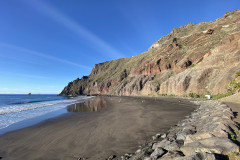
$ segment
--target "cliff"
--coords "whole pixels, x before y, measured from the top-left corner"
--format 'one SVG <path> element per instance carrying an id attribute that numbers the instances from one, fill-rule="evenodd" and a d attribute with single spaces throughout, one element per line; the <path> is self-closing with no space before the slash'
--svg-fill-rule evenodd
<path id="1" fill-rule="evenodd" d="M 236 73 L 240 71 L 240 9 L 232 12 L 228 12 L 222 17 L 211 22 L 203 22 L 198 24 L 190 23 L 185 26 L 173 29 L 170 34 L 164 36 L 156 42 L 145 52 L 133 57 L 114 60 L 95 65 L 90 75 L 79 78 L 68 84 L 59 95 L 70 95 L 74 96 L 81 95 L 134 95 L 155 95 L 159 94 L 188 95 L 189 93 L 204 94 L 213 94 L 211 95 L 224 94 L 228 91 L 226 88 L 230 81 L 237 79 Z"/>

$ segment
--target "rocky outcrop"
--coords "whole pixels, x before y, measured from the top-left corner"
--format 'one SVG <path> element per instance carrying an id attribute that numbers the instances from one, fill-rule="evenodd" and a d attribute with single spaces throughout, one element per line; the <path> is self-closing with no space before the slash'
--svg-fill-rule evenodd
<path id="1" fill-rule="evenodd" d="M 203 102 L 195 101 L 195 103 L 200 106 L 189 116 L 185 119 L 179 122 L 176 126 L 171 128 L 168 132 L 164 133 L 157 134 L 154 136 L 152 141 L 141 146 L 135 153 L 126 154 L 121 157 L 122 160 L 130 159 L 128 160 L 156 160 L 154 159 L 163 160 L 197 160 L 210 159 L 208 160 L 226 159 L 225 155 L 230 153 L 234 153 L 239 152 L 239 147 L 234 142 L 234 137 L 237 133 L 233 132 L 238 130 L 238 125 L 232 120 L 234 115 L 230 108 L 224 104 L 216 101 L 207 101 Z"/>
<path id="2" fill-rule="evenodd" d="M 70 95 L 74 96 L 81 95 L 153 95 L 161 94 L 188 95 L 189 93 L 204 94 L 222 94 L 227 93 L 226 86 L 234 77 L 236 73 L 240 71 L 240 10 L 226 13 L 223 17 L 211 22 L 206 22 L 197 24 L 191 23 L 181 27 L 173 29 L 169 35 L 164 36 L 152 45 L 149 50 L 136 56 L 106 62 L 95 65 L 90 75 L 75 80 L 69 83 L 59 95 Z"/>

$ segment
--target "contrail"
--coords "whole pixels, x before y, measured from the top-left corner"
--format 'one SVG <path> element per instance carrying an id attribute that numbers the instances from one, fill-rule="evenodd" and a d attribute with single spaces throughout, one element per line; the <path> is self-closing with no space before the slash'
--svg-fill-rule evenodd
<path id="1" fill-rule="evenodd" d="M 33 55 L 47 59 L 55 61 L 62 63 L 65 63 L 66 64 L 75 66 L 86 69 L 91 69 L 90 67 L 83 65 L 78 64 L 70 61 L 66 60 L 56 57 L 42 53 L 35 51 L 24 48 L 9 44 L 2 42 L 0 42 L 0 46 L 2 46 L 13 49 L 19 51 Z"/>
<path id="2" fill-rule="evenodd" d="M 43 3 L 43 1 L 25 1 L 30 5 L 37 9 L 41 12 L 45 14 L 49 17 L 56 21 L 57 21 L 64 26 L 75 33 L 84 38 L 88 41 L 93 44 L 93 45 L 96 50 L 96 47 L 102 50 L 103 51 L 102 54 L 110 58 L 124 58 L 125 56 L 114 48 L 109 45 L 109 44 L 99 37 L 83 26 L 74 20 L 62 13 L 52 6 L 46 3 Z"/>

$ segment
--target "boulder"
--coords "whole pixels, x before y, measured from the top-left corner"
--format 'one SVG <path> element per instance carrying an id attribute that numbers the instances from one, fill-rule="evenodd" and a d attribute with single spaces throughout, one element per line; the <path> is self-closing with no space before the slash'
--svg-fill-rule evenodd
<path id="1" fill-rule="evenodd" d="M 161 141 L 153 144 L 152 149 L 154 149 L 154 150 L 159 147 L 162 147 L 163 148 L 171 143 L 168 139 L 164 139 Z"/>
<path id="2" fill-rule="evenodd" d="M 161 159 L 162 160 L 171 160 L 177 157 L 182 157 L 185 155 L 180 151 L 175 150 L 173 151 L 169 151 L 164 155 L 163 156 Z"/>
<path id="3" fill-rule="evenodd" d="M 117 158 L 117 156 L 116 155 L 112 155 L 110 156 L 105 160 L 113 160 Z"/>
<path id="4" fill-rule="evenodd" d="M 188 135 L 186 136 L 186 140 L 184 141 L 184 145 L 188 144 L 189 143 L 190 143 L 203 139 L 214 137 L 214 135 L 210 133 L 206 132 L 202 132 L 204 133 L 197 133 L 192 135 Z"/>
<path id="5" fill-rule="evenodd" d="M 177 141 L 173 141 L 169 144 L 164 146 L 164 149 L 171 151 L 175 150 L 179 150 L 179 143 L 178 145 Z"/>
<path id="6" fill-rule="evenodd" d="M 159 147 L 157 148 L 156 148 L 152 154 L 149 156 L 153 159 L 157 159 L 163 156 L 163 155 L 168 151 L 163 148 Z"/>
<path id="7" fill-rule="evenodd" d="M 217 154 L 202 152 L 198 152 L 196 153 L 195 153 L 191 155 L 183 157 L 177 157 L 170 160 L 217 160 L 216 155 Z"/>
<path id="8" fill-rule="evenodd" d="M 193 154 L 196 152 L 205 152 L 222 154 L 230 152 L 239 152 L 239 147 L 227 138 L 217 137 L 212 137 L 210 138 L 202 139 L 195 141 L 191 143 L 188 143 L 181 147 L 180 149 L 184 154 L 184 155 L 188 156 Z"/>
<path id="9" fill-rule="evenodd" d="M 145 148 L 138 149 L 133 156 L 132 154 L 131 157 L 128 159 L 132 160 L 136 160 L 143 159 L 145 157 L 149 157 L 152 153 L 153 151 L 154 150 L 148 147 L 143 147 Z"/>
<path id="10" fill-rule="evenodd" d="M 195 131 L 191 130 L 185 130 L 181 132 L 176 135 L 176 137 L 177 135 L 176 140 L 181 140 L 185 141 L 187 135 L 190 135 L 195 133 Z"/>

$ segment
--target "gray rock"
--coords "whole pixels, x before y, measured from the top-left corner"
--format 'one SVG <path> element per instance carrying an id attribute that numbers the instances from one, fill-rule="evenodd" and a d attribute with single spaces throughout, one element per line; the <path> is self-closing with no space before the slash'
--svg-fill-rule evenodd
<path id="1" fill-rule="evenodd" d="M 128 160 L 129 159 L 134 155 L 126 153 L 125 155 L 121 156 L 121 159 L 123 160 Z"/>
<path id="2" fill-rule="evenodd" d="M 239 151 L 239 147 L 228 139 L 227 138 L 211 137 L 212 138 L 201 139 L 197 141 L 191 142 L 193 143 L 188 143 L 183 146 L 180 148 L 183 153 L 188 156 L 193 154 L 196 152 L 201 152 L 216 153 L 221 154 L 229 152 L 237 152 Z"/>
<path id="3" fill-rule="evenodd" d="M 197 152 L 199 153 L 195 153 L 191 155 L 183 157 L 178 157 L 171 159 L 174 160 L 217 160 L 215 154 L 211 153 L 199 152 L 201 153 Z"/>
<path id="4" fill-rule="evenodd" d="M 155 140 L 161 138 L 162 135 L 161 134 L 157 134 L 154 136 L 152 136 L 152 139 Z"/>
<path id="5" fill-rule="evenodd" d="M 162 158 L 161 156 L 161 160 L 172 160 L 174 158 L 178 157 L 182 157 L 185 155 L 180 151 L 174 150 L 176 151 L 169 151 L 164 155 L 163 156 Z"/>
<path id="6" fill-rule="evenodd" d="M 184 130 L 184 131 L 177 133 L 176 137 L 177 135 L 176 140 L 181 140 L 185 141 L 187 135 L 194 134 L 195 132 L 195 131 L 188 129 Z"/>
<path id="7" fill-rule="evenodd" d="M 161 134 L 161 138 L 166 138 L 166 133 L 162 135 Z"/>
<path id="8" fill-rule="evenodd" d="M 141 149 L 138 150 L 138 152 L 137 150 L 133 156 L 131 156 L 130 160 L 139 160 L 145 158 L 143 157 L 148 157 L 152 154 L 153 150 L 152 148 L 146 147 Z"/>
<path id="9" fill-rule="evenodd" d="M 164 139 L 161 141 L 153 144 L 152 149 L 154 149 L 154 150 L 158 147 L 162 147 L 163 148 L 167 145 L 171 143 L 169 140 L 165 139 Z"/>
<path id="10" fill-rule="evenodd" d="M 190 143 L 203 139 L 214 137 L 214 135 L 210 133 L 206 132 L 200 132 L 192 135 L 188 135 L 186 136 L 186 140 L 184 142 L 185 145 L 189 143 Z"/>
<path id="11" fill-rule="evenodd" d="M 116 155 L 112 155 L 110 156 L 105 160 L 111 160 L 116 159 L 117 156 Z"/>
<path id="12" fill-rule="evenodd" d="M 164 149 L 172 151 L 175 150 L 179 150 L 179 146 L 177 142 L 175 141 L 173 141 L 168 144 L 164 146 Z"/>
<path id="13" fill-rule="evenodd" d="M 183 132 L 181 132 L 177 134 L 176 140 L 179 140 L 177 141 L 181 140 L 185 141 L 187 134 Z"/>
<path id="14" fill-rule="evenodd" d="M 163 155 L 168 151 L 160 147 L 159 147 L 157 148 L 156 148 L 152 154 L 150 156 L 151 158 L 156 159 L 157 159 L 163 156 Z"/>

